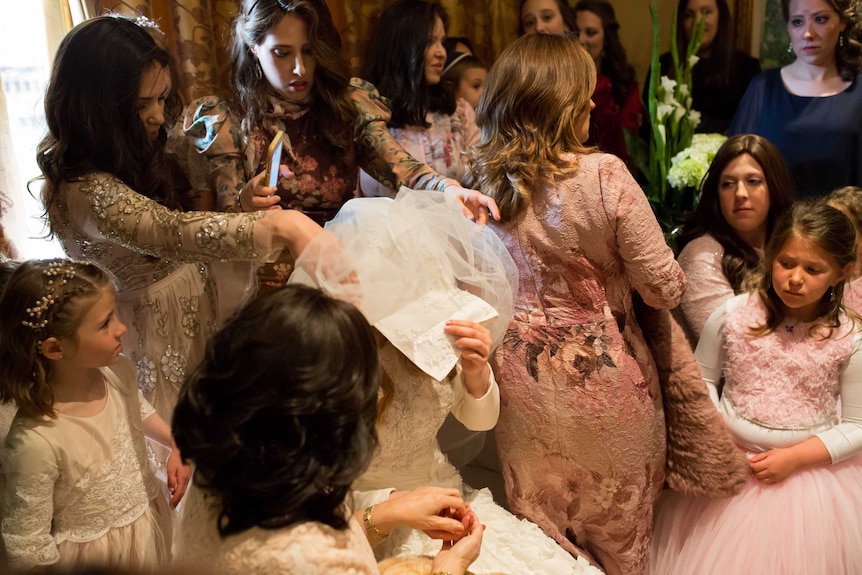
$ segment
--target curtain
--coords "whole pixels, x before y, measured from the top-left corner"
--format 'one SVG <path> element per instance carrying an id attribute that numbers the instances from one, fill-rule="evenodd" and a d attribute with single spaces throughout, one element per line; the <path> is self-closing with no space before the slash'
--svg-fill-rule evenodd
<path id="1" fill-rule="evenodd" d="M 214 94 L 230 97 L 229 66 L 230 25 L 239 7 L 239 0 L 96 0 L 96 15 L 107 10 L 134 16 L 140 14 L 155 20 L 166 35 L 169 48 L 178 63 L 181 83 L 180 89 L 186 102 L 205 95 Z M 516 2 L 509 0 L 441 0 L 442 4 L 449 14 L 450 24 L 447 32 L 449 36 L 466 36 L 473 41 L 477 54 L 490 66 L 494 59 L 516 36 L 519 13 Z M 355 74 L 359 73 L 364 52 L 373 32 L 376 16 L 395 0 L 328 0 L 328 4 L 343 41 L 343 53 Z"/>

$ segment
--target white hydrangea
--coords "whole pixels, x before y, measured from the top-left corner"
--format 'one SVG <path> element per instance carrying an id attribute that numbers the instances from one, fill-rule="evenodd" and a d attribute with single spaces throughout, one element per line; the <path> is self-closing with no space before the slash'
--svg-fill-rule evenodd
<path id="1" fill-rule="evenodd" d="M 673 157 L 667 179 L 669 184 L 676 189 L 682 189 L 688 187 L 698 187 L 717 151 L 727 138 L 721 134 L 694 134 L 691 146 L 680 152 Z"/>

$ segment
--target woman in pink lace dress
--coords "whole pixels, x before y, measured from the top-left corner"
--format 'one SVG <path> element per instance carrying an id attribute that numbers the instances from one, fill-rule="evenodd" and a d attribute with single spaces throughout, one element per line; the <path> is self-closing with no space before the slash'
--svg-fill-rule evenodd
<path id="1" fill-rule="evenodd" d="M 519 268 L 520 282 L 514 318 L 495 358 L 502 402 L 497 434 L 509 505 L 514 512 L 533 521 L 573 554 L 585 554 L 610 573 L 644 573 L 652 528 L 652 506 L 662 487 L 665 452 L 663 411 L 655 366 L 632 313 L 632 292 L 636 290 L 649 305 L 667 308 L 677 305 L 686 283 L 642 192 L 620 159 L 585 148 L 596 75 L 592 59 L 575 40 L 559 36 L 533 34 L 522 36 L 503 52 L 491 71 L 476 115 L 484 136 L 467 163 L 473 183 L 496 200 L 503 218 L 496 228 Z"/>
<path id="2" fill-rule="evenodd" d="M 751 477 L 740 493 L 731 497 L 711 499 L 667 491 L 657 507 L 651 566 L 653 574 L 754 573 L 759 575 L 862 574 L 862 454 L 862 339 L 857 322 L 846 315 L 841 301 L 846 281 L 856 257 L 855 230 L 846 217 L 826 204 L 797 203 L 779 221 L 765 250 L 763 271 L 758 275 L 756 291 L 727 300 L 707 321 L 696 354 L 712 398 L 738 444 L 748 452 Z"/>
<path id="3" fill-rule="evenodd" d="M 706 320 L 722 303 L 743 291 L 746 278 L 758 267 L 763 248 L 777 219 L 793 202 L 792 182 L 783 158 L 773 144 L 761 136 L 747 134 L 730 137 L 718 150 L 701 186 L 701 196 L 698 206 L 686 223 L 678 244 L 681 249 L 678 260 L 689 282 L 680 304 L 681 322 L 693 344 L 697 343 Z"/>

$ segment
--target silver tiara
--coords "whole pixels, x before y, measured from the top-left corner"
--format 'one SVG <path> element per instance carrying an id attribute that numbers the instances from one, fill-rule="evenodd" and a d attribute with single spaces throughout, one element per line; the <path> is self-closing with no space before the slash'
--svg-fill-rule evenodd
<path id="1" fill-rule="evenodd" d="M 68 261 L 50 262 L 43 273 L 48 278 L 45 295 L 38 300 L 33 306 L 25 310 L 30 319 L 21 321 L 22 325 L 37 330 L 45 328 L 48 322 L 47 317 L 47 312 L 60 296 L 59 291 L 61 287 L 67 284 L 69 280 L 75 277 L 76 273 L 75 269 Z"/>

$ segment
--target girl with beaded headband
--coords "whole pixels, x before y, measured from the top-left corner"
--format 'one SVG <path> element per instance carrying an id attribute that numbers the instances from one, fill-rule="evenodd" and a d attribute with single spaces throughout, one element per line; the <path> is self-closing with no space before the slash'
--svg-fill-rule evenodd
<path id="1" fill-rule="evenodd" d="M 840 211 L 822 202 L 797 202 L 780 218 L 766 248 L 755 291 L 741 294 L 723 304 L 708 318 L 695 353 L 711 397 L 736 442 L 747 451 L 751 476 L 741 492 L 731 497 L 712 499 L 668 491 L 657 506 L 651 573 L 683 575 L 708 572 L 777 575 L 812 573 L 848 575 L 862 571 L 862 520 L 858 512 L 862 503 L 862 341 L 857 314 L 844 310 L 842 297 L 846 280 L 856 260 L 856 228 Z"/>
<path id="2" fill-rule="evenodd" d="M 51 230 L 59 238 L 67 254 L 101 264 L 113 272 L 117 280 L 118 309 L 130 326 L 123 343 L 137 370 L 139 387 L 164 419 L 170 419 L 178 388 L 187 372 L 201 360 L 206 340 L 253 289 L 251 263 L 274 259 L 284 248 L 296 254 L 322 229 L 297 210 L 277 210 L 248 214 L 228 214 L 217 212 L 181 212 L 166 178 L 169 170 L 161 152 L 166 128 L 179 110 L 174 109 L 169 54 L 156 43 L 149 31 L 118 15 L 88 20 L 71 30 L 59 45 L 45 99 L 48 133 L 39 146 L 37 160 L 45 179 L 42 196 Z"/>
<path id="3" fill-rule="evenodd" d="M 173 449 L 167 461 L 168 485 L 172 492 L 170 504 L 175 507 L 182 498 L 191 473 L 174 444 L 169 427 L 137 390 L 134 366 L 122 354 L 121 336 L 127 331 L 116 314 L 114 286 L 110 274 L 95 264 L 60 259 L 25 261 L 14 271 L 0 297 L 0 401 L 16 403 L 18 409 L 6 439 L 1 462 L 5 478 L 2 533 L 11 566 L 21 568 L 58 564 L 67 566 L 101 564 L 119 567 L 156 568 L 167 565 L 170 558 L 170 512 L 148 464 L 145 436 Z"/>

